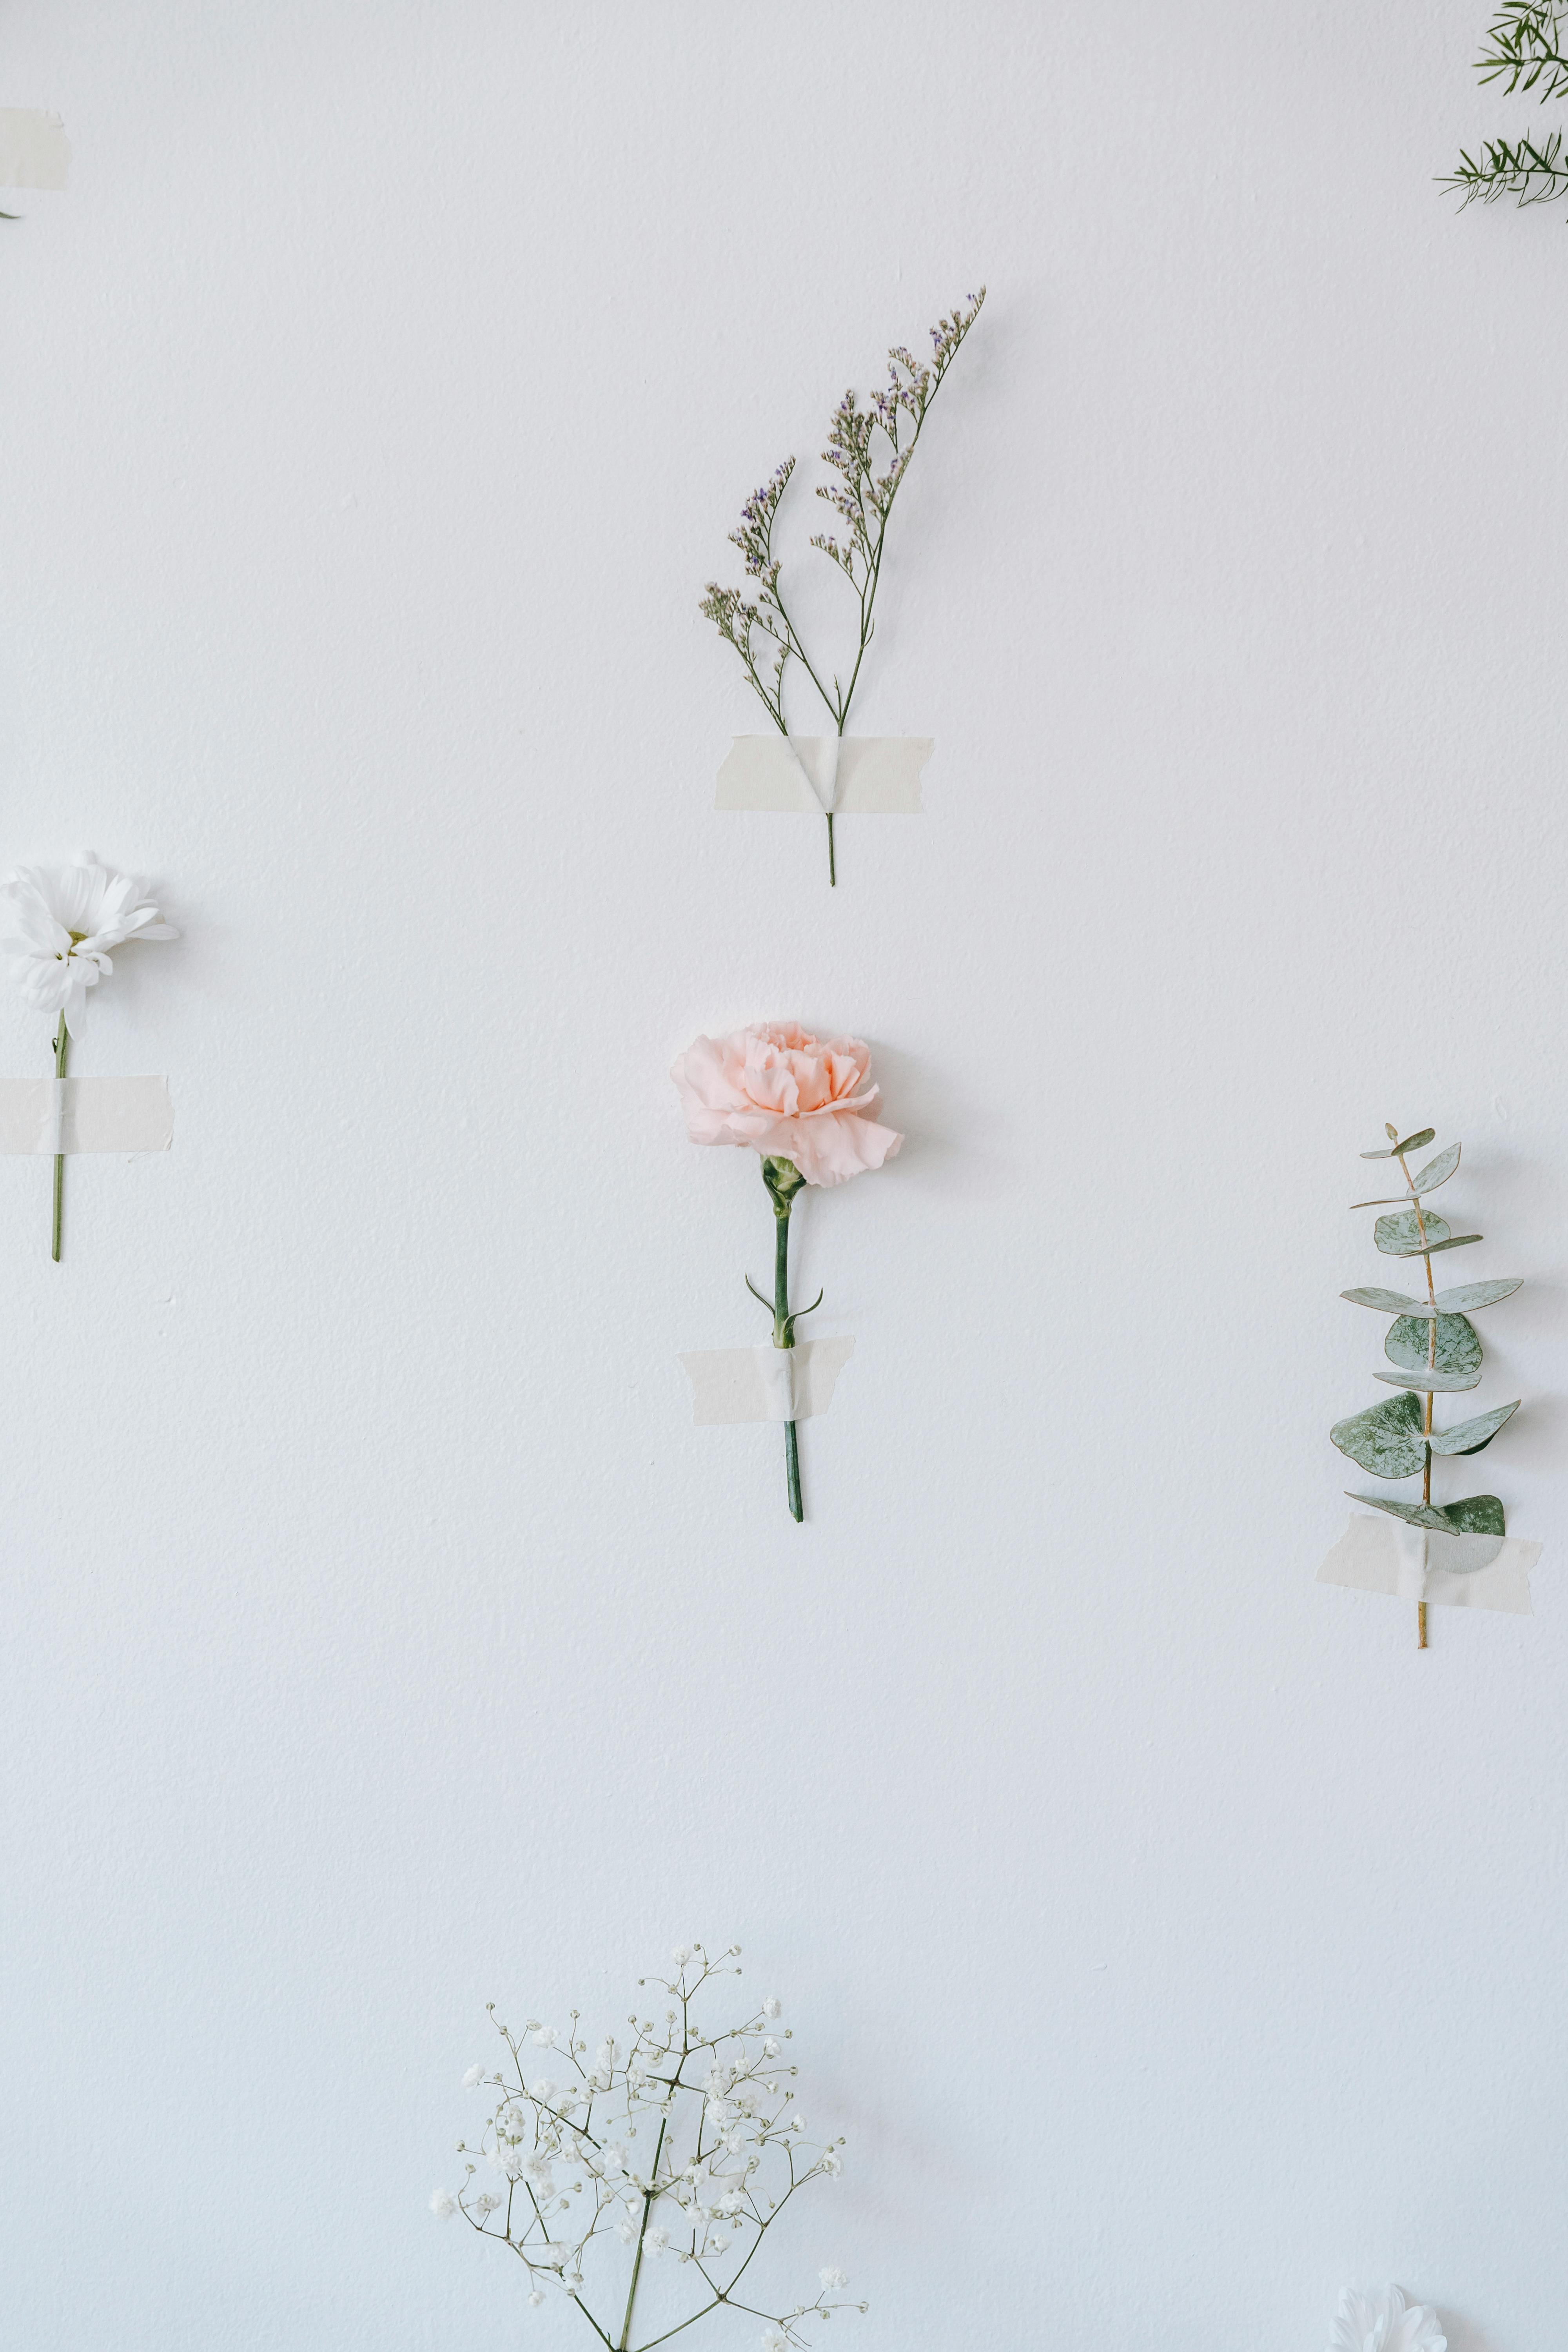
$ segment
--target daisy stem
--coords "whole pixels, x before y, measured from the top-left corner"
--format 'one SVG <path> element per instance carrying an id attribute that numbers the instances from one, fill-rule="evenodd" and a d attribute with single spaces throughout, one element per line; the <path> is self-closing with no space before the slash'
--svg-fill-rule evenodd
<path id="1" fill-rule="evenodd" d="M 54 1262 L 59 1263 L 61 1255 L 64 1155 L 57 1154 L 54 1160 L 51 1255 Z M 55 1074 L 57 1081 L 63 1082 L 67 1073 L 68 1034 L 63 1011 L 58 1023 L 55 1043 Z"/>

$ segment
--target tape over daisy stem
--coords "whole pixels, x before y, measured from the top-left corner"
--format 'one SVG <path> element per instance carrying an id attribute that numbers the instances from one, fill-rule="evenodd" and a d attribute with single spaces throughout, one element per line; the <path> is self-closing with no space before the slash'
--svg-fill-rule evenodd
<path id="1" fill-rule="evenodd" d="M 1433 1144 L 1436 1130 L 1429 1127 L 1405 1136 L 1387 1123 L 1388 1147 L 1362 1154 L 1363 1160 L 1396 1161 L 1405 1189 L 1399 1194 L 1353 1203 L 1352 1208 L 1392 1211 L 1376 1218 L 1373 1237 L 1379 1251 L 1395 1258 L 1420 1259 L 1426 1277 L 1426 1298 L 1382 1287 L 1352 1288 L 1341 1295 L 1348 1301 L 1393 1317 L 1384 1347 L 1389 1369 L 1373 1376 L 1395 1391 L 1390 1398 L 1332 1425 L 1331 1443 L 1369 1474 L 1394 1483 L 1421 1475 L 1420 1502 L 1352 1491 L 1350 1496 L 1411 1526 L 1440 1536 L 1506 1534 L 1504 1505 L 1493 1495 L 1475 1495 L 1438 1507 L 1432 1499 L 1433 1457 L 1469 1456 L 1484 1450 L 1520 1407 L 1518 1399 L 1441 1430 L 1435 1426 L 1434 1396 L 1466 1392 L 1479 1386 L 1483 1348 L 1469 1315 L 1508 1298 L 1521 1286 L 1521 1278 L 1496 1278 L 1437 1291 L 1432 1257 L 1483 1240 L 1478 1233 L 1458 1234 L 1427 1204 L 1427 1197 L 1456 1174 L 1463 1148 L 1457 1142 L 1442 1150 L 1412 1176 L 1405 1156 Z M 1417 1646 L 1427 1647 L 1427 1612 L 1425 1599 L 1418 1603 Z"/>
<path id="2" fill-rule="evenodd" d="M 0 950 L 6 957 L 26 1005 L 54 1017 L 55 1141 L 61 1144 L 65 1084 L 69 1045 L 81 1037 L 90 991 L 113 971 L 110 950 L 132 940 L 172 940 L 180 936 L 148 897 L 148 885 L 108 867 L 89 850 L 70 866 L 19 868 L 0 888 Z M 61 1257 L 64 1151 L 57 1149 L 54 1155 L 50 1257 L 58 1264 Z"/>

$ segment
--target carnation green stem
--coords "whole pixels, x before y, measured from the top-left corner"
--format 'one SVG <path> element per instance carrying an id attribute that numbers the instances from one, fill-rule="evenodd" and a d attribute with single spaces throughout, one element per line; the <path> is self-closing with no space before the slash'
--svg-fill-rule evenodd
<path id="1" fill-rule="evenodd" d="M 790 1205 L 788 1202 L 775 1202 L 774 1347 L 793 1348 L 794 1339 L 789 1322 L 788 1292 L 788 1248 Z M 789 1512 L 797 1524 L 803 1522 L 804 1515 L 801 1491 L 796 1423 L 793 1420 L 785 1424 L 786 1491 Z"/>
<path id="2" fill-rule="evenodd" d="M 57 1154 L 54 1160 L 52 1232 L 51 1255 L 54 1262 L 58 1263 L 61 1257 L 64 1155 Z M 56 1080 L 63 1082 L 66 1073 L 69 1037 L 63 1011 L 60 1016 L 54 1045 Z"/>

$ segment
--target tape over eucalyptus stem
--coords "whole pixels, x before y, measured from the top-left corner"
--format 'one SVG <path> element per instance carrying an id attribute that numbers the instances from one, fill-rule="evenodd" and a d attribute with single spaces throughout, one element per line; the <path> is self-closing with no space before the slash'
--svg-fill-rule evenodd
<path id="1" fill-rule="evenodd" d="M 1421 1259 L 1426 1279 L 1426 1299 L 1384 1287 L 1351 1288 L 1341 1295 L 1348 1301 L 1393 1317 L 1384 1347 L 1389 1369 L 1373 1376 L 1397 1391 L 1393 1397 L 1332 1425 L 1331 1441 L 1364 1470 L 1389 1482 L 1422 1477 L 1420 1503 L 1353 1491 L 1351 1497 L 1435 1535 L 1506 1535 L 1504 1505 L 1493 1495 L 1474 1495 L 1439 1507 L 1432 1499 L 1433 1457 L 1469 1456 L 1485 1449 L 1520 1406 L 1518 1399 L 1439 1431 L 1435 1425 L 1435 1395 L 1468 1392 L 1479 1385 L 1483 1348 L 1469 1315 L 1509 1297 L 1521 1286 L 1521 1278 L 1496 1278 L 1438 1291 L 1433 1271 L 1432 1257 L 1483 1240 L 1479 1233 L 1458 1234 L 1426 1203 L 1429 1196 L 1451 1179 L 1459 1166 L 1462 1146 L 1456 1142 L 1437 1153 L 1413 1176 L 1406 1156 L 1432 1145 L 1436 1131 L 1429 1127 L 1404 1137 L 1391 1122 L 1384 1127 L 1389 1147 L 1361 1154 L 1362 1160 L 1396 1161 L 1405 1187 L 1403 1192 L 1352 1204 L 1394 1213 L 1377 1216 L 1373 1244 L 1386 1256 Z M 1417 1646 L 1427 1647 L 1426 1602 L 1418 1602 Z"/>

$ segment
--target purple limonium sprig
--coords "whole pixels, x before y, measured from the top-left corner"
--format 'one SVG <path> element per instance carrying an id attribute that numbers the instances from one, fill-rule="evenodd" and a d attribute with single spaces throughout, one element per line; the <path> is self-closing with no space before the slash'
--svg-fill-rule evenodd
<path id="1" fill-rule="evenodd" d="M 930 331 L 933 354 L 928 366 L 901 345 L 889 350 L 888 383 L 862 405 L 852 387 L 833 412 L 823 459 L 837 477 L 816 489 L 838 519 L 835 530 L 815 535 L 810 541 L 844 576 L 856 598 L 857 638 L 847 680 L 814 662 L 784 603 L 781 583 L 782 561 L 773 551 L 773 527 L 796 461 L 787 458 L 742 505 L 741 525 L 730 535 L 755 592 L 709 583 L 699 608 L 740 656 L 750 685 L 781 733 L 789 734 L 783 701 L 789 662 L 799 663 L 842 738 L 874 630 L 874 611 L 889 517 L 932 401 L 986 299 L 984 287 Z M 830 885 L 837 881 L 833 814 L 827 813 Z"/>

